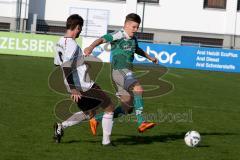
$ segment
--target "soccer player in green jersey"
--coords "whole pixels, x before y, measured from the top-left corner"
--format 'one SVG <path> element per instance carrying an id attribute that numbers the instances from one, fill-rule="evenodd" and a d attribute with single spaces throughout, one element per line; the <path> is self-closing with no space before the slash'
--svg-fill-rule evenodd
<path id="1" fill-rule="evenodd" d="M 138 47 L 138 43 L 136 38 L 134 35 L 137 31 L 141 22 L 140 16 L 134 13 L 129 13 L 126 17 L 123 29 L 109 34 L 107 34 L 96 40 L 88 47 L 84 51 L 85 55 L 90 55 L 95 47 L 103 43 L 111 43 L 111 52 L 112 62 L 111 60 L 112 68 L 112 78 L 117 87 L 117 91 L 116 95 L 120 97 L 121 102 L 121 106 L 117 107 L 114 112 L 114 116 L 115 118 L 121 115 L 131 113 L 134 107 L 136 117 L 137 119 L 138 131 L 142 132 L 155 126 L 155 123 L 145 121 L 145 120 L 142 114 L 144 105 L 143 100 L 142 93 L 143 95 L 143 89 L 138 80 L 134 76 L 132 72 L 132 63 L 134 59 L 134 53 L 142 56 L 157 64 L 158 60 L 154 57 L 154 58 L 150 57 L 148 54 Z M 90 124 L 92 132 L 95 136 L 97 126 L 99 121 L 101 121 L 102 115 L 101 113 L 94 118 L 90 120 Z"/>

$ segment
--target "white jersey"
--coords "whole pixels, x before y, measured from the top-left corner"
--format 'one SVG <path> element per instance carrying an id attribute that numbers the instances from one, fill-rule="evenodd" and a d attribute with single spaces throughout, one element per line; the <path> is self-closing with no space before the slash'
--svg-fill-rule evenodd
<path id="1" fill-rule="evenodd" d="M 57 44 L 56 45 L 56 54 L 54 58 L 54 64 L 56 65 L 60 65 L 62 69 L 65 67 L 71 68 L 71 71 L 74 84 L 75 88 L 79 90 L 84 92 L 87 91 L 93 86 L 94 82 L 91 80 L 87 71 L 87 66 L 84 61 L 84 56 L 81 49 L 74 39 L 66 37 L 61 37 Z M 65 74 L 63 74 L 64 76 L 64 82 L 69 93 L 70 91 L 71 93 L 70 87 Z"/>

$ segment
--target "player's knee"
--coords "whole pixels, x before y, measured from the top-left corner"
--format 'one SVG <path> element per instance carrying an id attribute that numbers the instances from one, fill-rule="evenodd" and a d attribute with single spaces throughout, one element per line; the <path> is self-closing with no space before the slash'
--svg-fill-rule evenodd
<path id="1" fill-rule="evenodd" d="M 144 91 L 141 85 L 135 85 L 133 88 L 133 93 L 136 94 L 142 95 Z"/>
<path id="2" fill-rule="evenodd" d="M 130 96 L 123 96 L 121 97 L 121 101 L 122 103 L 127 105 L 131 103 L 132 99 L 133 98 L 129 95 Z"/>

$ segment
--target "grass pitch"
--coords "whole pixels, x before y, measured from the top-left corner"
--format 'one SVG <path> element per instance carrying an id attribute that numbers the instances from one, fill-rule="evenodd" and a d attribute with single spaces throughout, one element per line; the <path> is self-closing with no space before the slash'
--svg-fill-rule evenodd
<path id="1" fill-rule="evenodd" d="M 63 99 L 68 98 L 66 95 L 57 93 L 48 88 L 48 76 L 54 68 L 52 59 L 1 55 L 0 62 L 0 159 L 7 160 L 12 160 L 19 159 L 23 160 L 44 159 L 73 160 L 120 159 L 136 160 L 141 159 L 156 159 L 179 160 L 185 159 L 198 160 L 237 160 L 240 156 L 240 140 L 239 136 L 240 130 L 240 80 L 240 74 L 179 69 L 170 69 L 162 78 L 173 86 L 172 90 L 166 94 L 162 96 L 154 98 L 149 98 L 145 100 L 145 113 L 159 123 L 156 127 L 142 134 L 137 133 L 137 128 L 135 122 L 132 122 L 131 117 L 116 119 L 114 125 L 112 136 L 112 140 L 118 146 L 115 148 L 104 148 L 100 145 L 102 136 L 101 131 L 101 127 L 98 128 L 98 136 L 92 136 L 87 122 L 66 129 L 62 144 L 57 144 L 53 143 L 52 136 L 53 132 L 52 127 L 54 121 L 58 120 L 53 109 L 56 103 Z M 202 140 L 200 146 L 195 148 L 190 148 L 185 145 L 183 139 L 185 133 L 190 130 L 195 130 L 200 132 Z M 112 87 L 109 83 L 109 70 L 107 64 L 101 72 L 98 82 L 103 88 L 112 91 Z"/>

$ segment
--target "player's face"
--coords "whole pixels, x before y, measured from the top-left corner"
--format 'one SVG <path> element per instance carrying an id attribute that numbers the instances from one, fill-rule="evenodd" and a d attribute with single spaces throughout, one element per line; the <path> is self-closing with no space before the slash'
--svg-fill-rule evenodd
<path id="1" fill-rule="evenodd" d="M 76 37 L 75 35 L 75 38 L 78 38 L 82 30 L 82 26 L 78 25 L 77 25 L 75 29 L 74 29 Z"/>
<path id="2" fill-rule="evenodd" d="M 139 23 L 137 23 L 133 21 L 127 21 L 126 23 L 125 21 L 124 28 L 124 29 L 130 37 L 133 37 L 135 32 L 137 32 L 137 31 L 139 27 Z"/>

